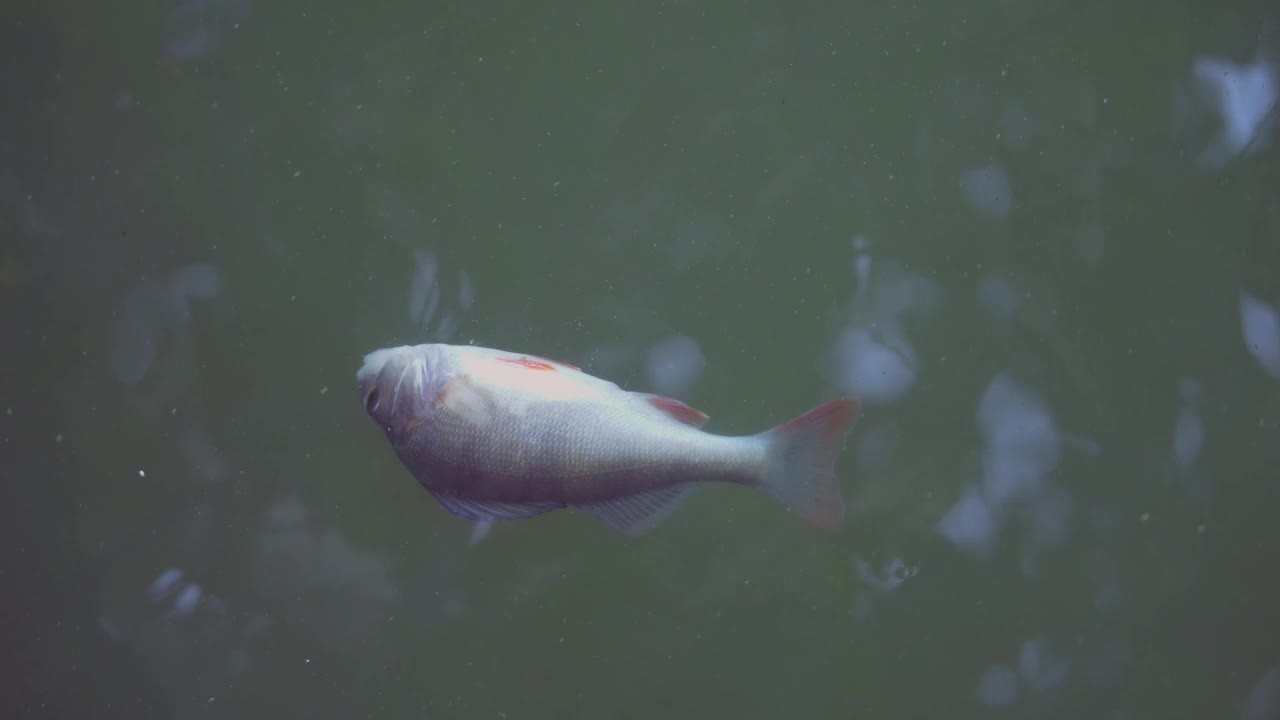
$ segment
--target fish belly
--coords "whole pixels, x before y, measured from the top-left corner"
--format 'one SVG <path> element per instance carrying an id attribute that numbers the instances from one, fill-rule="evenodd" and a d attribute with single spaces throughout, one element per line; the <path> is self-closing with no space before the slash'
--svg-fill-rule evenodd
<path id="1" fill-rule="evenodd" d="M 624 496 L 688 482 L 717 480 L 750 483 L 763 467 L 764 451 L 749 439 L 710 435 L 689 426 L 632 410 L 621 404 L 543 402 L 521 404 L 521 413 L 490 410 L 481 422 L 474 414 L 441 412 L 419 430 L 401 457 L 428 490 L 476 499 L 510 502 L 551 502 L 569 505 Z"/>

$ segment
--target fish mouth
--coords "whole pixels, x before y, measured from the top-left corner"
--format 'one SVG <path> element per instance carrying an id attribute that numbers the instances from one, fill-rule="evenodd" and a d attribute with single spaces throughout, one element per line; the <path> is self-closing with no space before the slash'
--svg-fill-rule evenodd
<path id="1" fill-rule="evenodd" d="M 410 345 L 376 350 L 365 355 L 363 363 L 356 375 L 362 396 L 373 388 L 380 389 L 387 408 L 385 412 L 390 416 L 413 414 L 421 409 L 425 403 L 429 377 L 429 369 L 426 355 L 419 349 Z"/>
<path id="2" fill-rule="evenodd" d="M 356 375 L 357 382 L 364 386 L 368 386 L 375 382 L 390 358 L 401 348 L 385 348 L 370 352 L 364 356 L 362 365 Z"/>

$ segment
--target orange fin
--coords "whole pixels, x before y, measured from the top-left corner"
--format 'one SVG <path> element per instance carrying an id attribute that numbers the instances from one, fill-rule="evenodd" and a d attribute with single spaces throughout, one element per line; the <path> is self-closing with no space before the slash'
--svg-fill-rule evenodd
<path id="1" fill-rule="evenodd" d="M 708 415 L 678 400 L 658 395 L 642 395 L 650 405 L 662 411 L 670 417 L 682 423 L 698 428 L 702 427 L 709 419 Z"/>
<path id="2" fill-rule="evenodd" d="M 859 413 L 859 403 L 854 398 L 841 398 L 821 405 L 790 421 L 757 436 L 767 443 L 766 471 L 756 484 L 757 489 L 777 500 L 815 526 L 833 529 L 840 527 L 844 516 L 844 507 L 835 467 L 836 457 L 844 444 L 852 423 Z"/>

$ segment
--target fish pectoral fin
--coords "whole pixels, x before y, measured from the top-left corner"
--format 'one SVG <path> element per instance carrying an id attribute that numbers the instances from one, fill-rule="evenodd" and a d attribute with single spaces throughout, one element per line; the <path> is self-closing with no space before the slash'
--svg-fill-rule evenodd
<path id="1" fill-rule="evenodd" d="M 642 397 L 648 404 L 659 410 L 672 419 L 684 424 L 700 429 L 709 419 L 708 415 L 678 400 L 654 394 L 636 393 Z"/>
<path id="2" fill-rule="evenodd" d="M 653 528 L 665 519 L 678 508 L 691 489 L 688 484 L 680 484 L 659 489 L 605 500 L 586 503 L 577 503 L 575 506 L 592 514 L 612 527 L 628 535 L 637 536 Z"/>
<path id="3" fill-rule="evenodd" d="M 456 515 L 469 519 L 479 521 L 518 519 L 530 517 L 563 507 L 562 503 L 551 501 L 523 502 L 506 502 L 465 498 L 448 494 L 432 492 L 432 496 L 446 509 Z"/>
<path id="4" fill-rule="evenodd" d="M 469 375 L 459 374 L 451 378 L 440 387 L 435 396 L 435 408 L 450 411 L 476 425 L 483 425 L 492 420 L 489 404 L 474 380 Z"/>

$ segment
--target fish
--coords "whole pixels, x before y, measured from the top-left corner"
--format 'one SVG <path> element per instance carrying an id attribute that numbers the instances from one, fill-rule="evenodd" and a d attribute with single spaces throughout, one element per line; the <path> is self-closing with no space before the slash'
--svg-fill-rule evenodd
<path id="1" fill-rule="evenodd" d="M 835 464 L 860 408 L 855 397 L 836 398 L 778 426 L 753 435 L 733 436 L 705 432 L 709 416 L 672 397 L 627 390 L 569 364 L 534 355 L 468 345 L 425 344 L 378 349 L 365 355 L 356 377 L 360 399 L 367 414 L 381 429 L 404 467 L 442 507 L 457 516 L 480 522 L 529 518 L 566 507 L 587 512 L 632 537 L 650 530 L 676 510 L 694 487 L 714 482 L 745 486 L 768 496 L 814 526 L 829 529 L 841 528 L 845 511 Z"/>

